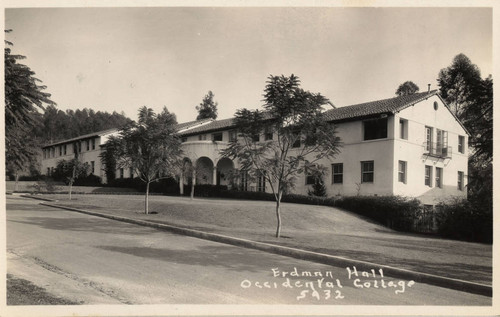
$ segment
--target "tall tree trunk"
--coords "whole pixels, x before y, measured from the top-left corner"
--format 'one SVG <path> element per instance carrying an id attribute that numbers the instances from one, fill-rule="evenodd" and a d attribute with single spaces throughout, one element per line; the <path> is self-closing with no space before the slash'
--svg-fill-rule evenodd
<path id="1" fill-rule="evenodd" d="M 277 225 L 276 234 L 276 238 L 280 238 L 281 230 L 281 224 L 280 205 L 282 196 L 282 192 L 280 190 L 276 201 L 276 209 Z"/>
<path id="2" fill-rule="evenodd" d="M 179 179 L 179 184 L 180 196 L 183 196 L 184 192 L 184 172 L 181 172 Z"/>
<path id="3" fill-rule="evenodd" d="M 18 171 L 17 171 L 16 170 L 14 177 L 15 175 L 15 185 L 14 192 L 17 192 L 18 190 L 19 173 Z"/>
<path id="4" fill-rule="evenodd" d="M 72 187 L 73 181 L 70 180 L 69 185 L 69 199 L 71 202 L 72 198 Z"/>
<path id="5" fill-rule="evenodd" d="M 191 198 L 192 201 L 194 198 L 194 194 L 196 179 L 196 171 L 193 167 L 192 175 L 191 190 L 190 198 Z"/>
<path id="6" fill-rule="evenodd" d="M 69 199 L 71 202 L 72 196 L 72 185 L 76 177 L 76 168 L 77 170 L 76 162 L 73 163 L 72 176 L 69 181 Z"/>
<path id="7" fill-rule="evenodd" d="M 149 188 L 150 182 L 147 182 L 146 188 L 145 201 L 145 214 L 148 214 L 149 213 L 148 208 L 149 190 Z"/>

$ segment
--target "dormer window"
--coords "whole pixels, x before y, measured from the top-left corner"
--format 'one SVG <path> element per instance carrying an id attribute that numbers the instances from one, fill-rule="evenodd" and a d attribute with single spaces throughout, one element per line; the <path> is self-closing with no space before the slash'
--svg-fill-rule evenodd
<path id="1" fill-rule="evenodd" d="M 385 118 L 380 118 L 367 120 L 363 121 L 364 133 L 364 140 L 370 140 L 387 138 L 387 125 L 388 121 L 386 116 Z"/>

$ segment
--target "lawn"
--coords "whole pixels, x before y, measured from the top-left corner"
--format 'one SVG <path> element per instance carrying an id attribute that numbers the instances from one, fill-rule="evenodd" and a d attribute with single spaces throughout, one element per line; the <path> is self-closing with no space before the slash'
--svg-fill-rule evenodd
<path id="1" fill-rule="evenodd" d="M 161 196 L 150 196 L 150 210 L 158 214 L 143 215 L 144 196 L 104 195 L 75 195 L 72 201 L 68 201 L 68 195 L 45 195 L 44 197 L 58 199 L 57 204 L 139 219 L 164 223 L 258 241 L 277 244 L 386 265 L 390 265 L 421 272 L 440 275 L 488 284 L 492 282 L 492 247 L 489 245 L 449 240 L 420 235 L 397 232 L 354 214 L 332 207 L 282 203 L 282 238 L 278 239 L 274 237 L 276 227 L 275 202 L 220 199 L 209 199 Z"/>

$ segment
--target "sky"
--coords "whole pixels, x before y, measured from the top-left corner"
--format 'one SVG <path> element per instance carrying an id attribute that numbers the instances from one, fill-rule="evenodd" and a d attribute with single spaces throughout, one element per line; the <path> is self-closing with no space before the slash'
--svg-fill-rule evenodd
<path id="1" fill-rule="evenodd" d="M 214 93 L 220 119 L 232 117 L 238 108 L 258 109 L 262 107 L 262 95 L 268 76 L 294 74 L 300 78 L 302 88 L 325 96 L 337 107 L 393 97 L 398 86 L 408 80 L 415 82 L 424 92 L 431 83 L 431 89 L 438 89 L 437 81 L 439 70 L 450 65 L 454 56 L 464 52 L 480 69 L 483 78 L 492 73 L 492 8 L 350 8 L 262 7 L 258 8 L 212 7 L 156 7 L 152 8 L 29 8 L 5 10 L 5 28 L 14 30 L 6 35 L 6 40 L 14 43 L 13 52 L 28 57 L 22 61 L 34 71 L 61 110 L 90 108 L 96 111 L 123 112 L 131 119 L 137 119 L 137 110 L 145 105 L 159 113 L 164 106 L 177 115 L 179 123 L 194 120 L 197 115 L 196 107 L 210 89 Z"/>

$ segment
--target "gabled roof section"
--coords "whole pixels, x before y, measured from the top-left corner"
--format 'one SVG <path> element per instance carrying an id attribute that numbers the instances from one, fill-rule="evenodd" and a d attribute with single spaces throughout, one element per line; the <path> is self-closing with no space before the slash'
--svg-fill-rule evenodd
<path id="1" fill-rule="evenodd" d="M 210 122 L 194 128 L 183 131 L 182 131 L 178 134 L 182 136 L 194 134 L 204 133 L 208 132 L 221 130 L 229 128 L 234 126 L 234 118 L 229 118 L 231 119 L 215 120 Z"/>
<path id="2" fill-rule="evenodd" d="M 177 124 L 176 129 L 180 134 L 186 130 L 206 124 L 210 122 L 214 121 L 214 119 L 208 118 L 206 119 L 204 119 L 186 122 Z"/>
<path id="3" fill-rule="evenodd" d="M 83 140 L 88 138 L 106 135 L 114 133 L 119 131 L 119 129 L 115 128 L 111 129 L 109 129 L 96 132 L 83 135 L 74 138 L 68 139 L 63 140 L 46 145 L 41 148 L 45 148 L 72 142 L 79 140 Z"/>
<path id="4" fill-rule="evenodd" d="M 199 134 L 203 133 L 214 132 L 222 130 L 226 130 L 235 127 L 235 118 L 228 118 L 230 119 L 215 120 L 207 124 L 180 132 L 179 135 L 184 136 Z M 264 120 L 272 119 L 269 112 L 262 111 L 263 116 Z"/>
<path id="5" fill-rule="evenodd" d="M 433 90 L 429 92 L 418 93 L 370 102 L 332 109 L 325 112 L 324 115 L 328 121 L 347 121 L 359 119 L 375 115 L 392 113 L 393 114 L 402 110 L 407 107 L 437 94 L 437 90 Z"/>

